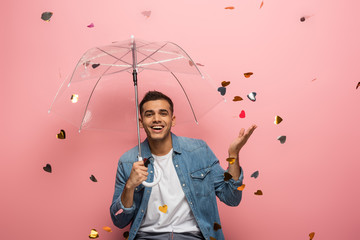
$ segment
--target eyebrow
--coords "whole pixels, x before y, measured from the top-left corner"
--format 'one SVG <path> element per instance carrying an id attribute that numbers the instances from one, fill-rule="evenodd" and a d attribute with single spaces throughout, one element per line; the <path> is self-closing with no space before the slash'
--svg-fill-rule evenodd
<path id="1" fill-rule="evenodd" d="M 152 110 L 146 110 L 144 113 L 144 114 L 149 113 L 153 113 L 156 111 Z M 160 109 L 159 112 L 167 112 L 168 114 L 168 110 L 164 109 Z"/>

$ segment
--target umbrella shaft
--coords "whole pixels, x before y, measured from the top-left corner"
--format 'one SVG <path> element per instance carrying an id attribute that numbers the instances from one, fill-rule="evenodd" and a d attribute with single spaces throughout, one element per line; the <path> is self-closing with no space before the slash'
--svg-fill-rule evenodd
<path id="1" fill-rule="evenodd" d="M 133 79 L 135 92 L 135 96 L 136 112 L 137 129 L 138 141 L 138 157 L 142 158 L 141 157 L 141 148 L 140 143 L 141 145 L 140 136 L 140 132 L 139 119 L 138 96 L 137 79 L 137 73 L 135 69 L 134 68 L 132 75 L 133 73 Z"/>

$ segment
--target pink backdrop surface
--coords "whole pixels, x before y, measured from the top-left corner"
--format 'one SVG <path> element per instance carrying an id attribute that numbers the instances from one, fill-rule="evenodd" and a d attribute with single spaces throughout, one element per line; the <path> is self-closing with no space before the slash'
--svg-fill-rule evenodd
<path id="1" fill-rule="evenodd" d="M 81 55 L 89 48 L 129 38 L 131 34 L 143 39 L 157 41 L 171 40 L 183 47 L 212 79 L 220 86 L 222 81 L 231 81 L 226 94 L 227 102 L 222 103 L 201 119 L 199 125 L 179 125 L 174 128 L 175 134 L 204 139 L 219 158 L 222 166 L 226 167 L 227 147 L 240 130 L 254 123 L 259 126 L 240 154 L 241 164 L 245 173 L 243 197 L 241 204 L 235 209 L 218 202 L 225 239 L 238 240 L 296 240 L 309 239 L 309 232 L 315 232 L 315 239 L 333 240 L 342 239 L 355 240 L 359 237 L 360 195 L 359 181 L 360 159 L 358 153 L 360 130 L 360 115 L 359 111 L 360 89 L 355 89 L 359 79 L 360 37 L 358 31 L 360 20 L 358 1 L 309 1 L 264 0 L 264 5 L 260 8 L 261 0 L 228 1 L 184 0 L 180 1 L 150 0 L 133 1 L 115 0 L 12 1 L 6 0 L 2 2 L 0 18 L 2 23 L 1 52 L 0 125 L 1 129 L 0 174 L 1 196 L 1 239 L 25 239 L 87 239 L 91 229 L 98 229 L 101 239 L 108 240 L 122 239 L 122 231 L 113 226 L 109 214 L 118 159 L 122 153 L 136 144 L 136 134 L 89 130 L 78 133 L 76 128 L 47 111 L 62 81 L 70 74 Z M 54 14 L 49 22 L 41 21 L 40 16 L 43 11 L 50 11 Z M 245 96 L 252 91 L 257 92 L 257 101 L 251 102 Z M 55 137 L 61 128 L 68 134 L 64 141 Z M 52 165 L 53 173 L 47 173 L 42 168 L 48 163 Z M 273 124 L 275 115 L 281 116 L 284 121 L 277 125 Z M 276 139 L 281 135 L 287 135 L 287 141 L 283 145 Z M 245 99 L 239 103 L 231 101 L 236 94 Z M 240 110 L 245 110 L 247 118 L 239 119 Z M 249 177 L 257 169 L 260 173 L 257 179 Z M 152 11 L 149 18 L 142 15 L 141 11 Z M 253 195 L 259 188 L 264 192 L 262 196 Z M 244 78 L 244 72 L 254 72 L 250 78 Z M 101 229 L 108 225 L 113 231 L 109 233 Z M 92 174 L 99 180 L 96 184 L 89 178 Z M 95 28 L 86 27 L 93 21 Z M 223 9 L 234 5 L 234 10 Z M 299 21 L 305 15 L 306 21 Z"/>

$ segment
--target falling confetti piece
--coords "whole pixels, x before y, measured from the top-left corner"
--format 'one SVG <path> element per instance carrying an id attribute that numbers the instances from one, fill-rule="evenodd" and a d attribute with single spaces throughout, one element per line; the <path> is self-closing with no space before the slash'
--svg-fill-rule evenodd
<path id="1" fill-rule="evenodd" d="M 279 140 L 281 144 L 284 144 L 286 141 L 286 136 L 282 135 L 284 136 L 280 136 L 276 139 Z"/>
<path id="2" fill-rule="evenodd" d="M 90 65 L 90 61 L 87 61 L 82 64 L 86 67 L 88 67 Z"/>
<path id="3" fill-rule="evenodd" d="M 99 64 L 92 64 L 92 68 L 94 69 L 98 67 L 99 66 L 101 65 Z"/>
<path id="4" fill-rule="evenodd" d="M 118 210 L 115 214 L 115 216 L 121 214 L 123 211 L 123 209 Z"/>
<path id="5" fill-rule="evenodd" d="M 262 2 L 260 6 L 260 10 L 263 6 L 264 2 L 262 0 Z"/>
<path id="6" fill-rule="evenodd" d="M 74 94 L 71 96 L 71 100 L 73 104 L 74 103 L 78 102 L 78 97 L 80 97 L 76 94 Z"/>
<path id="7" fill-rule="evenodd" d="M 200 63 L 196 63 L 196 65 L 200 66 L 204 66 L 204 65 Z"/>
<path id="8" fill-rule="evenodd" d="M 148 165 L 150 162 L 150 160 L 146 158 L 143 159 L 144 165 L 146 167 L 148 167 Z"/>
<path id="9" fill-rule="evenodd" d="M 256 179 L 259 175 L 259 171 L 256 171 L 250 176 Z"/>
<path id="10" fill-rule="evenodd" d="M 219 87 L 218 90 L 222 96 L 224 96 L 226 92 L 226 88 L 224 87 Z"/>
<path id="11" fill-rule="evenodd" d="M 245 112 L 246 111 L 242 110 L 239 116 L 241 118 L 245 118 Z"/>
<path id="12" fill-rule="evenodd" d="M 213 226 L 213 229 L 216 231 L 222 228 L 221 225 L 215 222 Z"/>
<path id="13" fill-rule="evenodd" d="M 228 158 L 225 160 L 229 162 L 229 164 L 233 164 L 235 162 L 235 158 Z"/>
<path id="14" fill-rule="evenodd" d="M 307 19 L 305 17 L 301 17 L 300 20 L 302 22 L 303 22 Z"/>
<path id="15" fill-rule="evenodd" d="M 242 185 L 237 188 L 237 190 L 241 191 L 245 188 L 245 184 Z"/>
<path id="16" fill-rule="evenodd" d="M 230 6 L 229 7 L 225 7 L 225 9 L 229 9 L 232 10 L 236 7 Z"/>
<path id="17" fill-rule="evenodd" d="M 43 12 L 41 16 L 41 19 L 45 21 L 49 22 L 53 14 L 52 12 Z"/>
<path id="18" fill-rule="evenodd" d="M 246 72 L 248 73 L 244 73 L 244 75 L 247 79 L 248 78 L 252 75 L 254 74 L 251 72 Z"/>
<path id="19" fill-rule="evenodd" d="M 97 180 L 94 175 L 91 175 L 90 178 L 91 181 L 96 182 L 97 182 Z"/>
<path id="20" fill-rule="evenodd" d="M 65 139 L 66 138 L 65 131 L 61 129 L 60 131 L 61 132 L 57 134 L 56 137 L 59 139 Z"/>
<path id="21" fill-rule="evenodd" d="M 162 205 L 164 206 L 159 206 L 159 210 L 164 213 L 167 213 L 167 207 L 168 209 L 167 205 Z"/>
<path id="22" fill-rule="evenodd" d="M 222 87 L 225 87 L 229 85 L 230 83 L 230 81 L 222 81 L 222 84 L 221 82 Z"/>
<path id="23" fill-rule="evenodd" d="M 98 238 L 99 236 L 98 231 L 97 233 L 96 229 L 92 229 L 90 234 L 89 237 L 89 238 L 94 239 Z"/>
<path id="24" fill-rule="evenodd" d="M 189 64 L 190 66 L 194 66 L 194 65 L 193 61 L 189 60 Z"/>
<path id="25" fill-rule="evenodd" d="M 104 229 L 102 230 L 104 230 L 108 232 L 112 232 L 111 228 L 106 226 L 102 228 Z"/>
<path id="26" fill-rule="evenodd" d="M 283 119 L 279 116 L 275 116 L 275 119 L 274 124 L 280 124 L 278 123 L 282 122 Z"/>
<path id="27" fill-rule="evenodd" d="M 311 232 L 309 235 L 310 239 L 311 240 L 314 238 L 315 232 Z"/>
<path id="28" fill-rule="evenodd" d="M 263 195 L 263 192 L 261 190 L 256 190 L 258 191 L 253 194 L 257 195 Z"/>
<path id="29" fill-rule="evenodd" d="M 86 26 L 89 28 L 93 28 L 94 26 L 94 24 L 92 23 Z"/>
<path id="30" fill-rule="evenodd" d="M 234 101 L 239 101 L 244 100 L 239 96 L 235 96 L 233 100 Z"/>
<path id="31" fill-rule="evenodd" d="M 224 181 L 228 181 L 228 180 L 232 179 L 232 175 L 230 173 L 226 172 L 224 172 Z"/>
<path id="32" fill-rule="evenodd" d="M 129 232 L 127 231 L 123 233 L 123 237 L 126 239 L 128 239 L 129 235 Z"/>
<path id="33" fill-rule="evenodd" d="M 210 236 L 210 240 L 216 240 L 216 238 Z"/>
<path id="34" fill-rule="evenodd" d="M 150 17 L 151 13 L 151 11 L 145 11 L 141 12 L 141 13 L 148 18 Z"/>
<path id="35" fill-rule="evenodd" d="M 316 79 L 318 78 L 314 78 L 314 79 L 311 80 L 313 81 L 318 80 Z"/>
<path id="36" fill-rule="evenodd" d="M 255 102 L 256 100 L 255 95 L 256 97 L 256 92 L 252 92 L 247 95 L 247 96 L 251 101 Z"/>
<path id="37" fill-rule="evenodd" d="M 360 85 L 360 83 L 359 81 L 356 87 L 357 90 Z"/>
<path id="38" fill-rule="evenodd" d="M 50 164 L 46 164 L 45 168 L 44 166 L 43 169 L 45 171 L 51 173 L 52 172 L 52 168 Z"/>

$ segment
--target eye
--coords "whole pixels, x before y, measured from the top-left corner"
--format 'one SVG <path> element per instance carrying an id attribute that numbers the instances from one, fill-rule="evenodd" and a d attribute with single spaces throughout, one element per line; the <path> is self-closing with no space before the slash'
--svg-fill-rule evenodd
<path id="1" fill-rule="evenodd" d="M 168 114 L 168 112 L 161 112 L 160 115 L 163 116 L 167 116 Z"/>
<path id="2" fill-rule="evenodd" d="M 154 113 L 148 112 L 143 115 L 146 117 L 151 117 L 153 114 Z"/>

